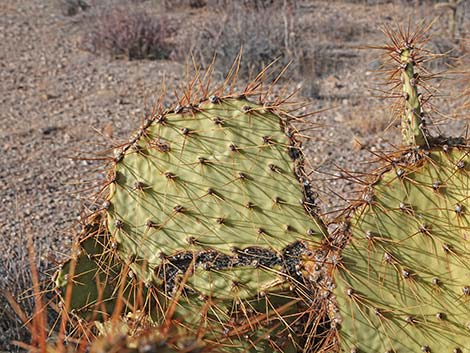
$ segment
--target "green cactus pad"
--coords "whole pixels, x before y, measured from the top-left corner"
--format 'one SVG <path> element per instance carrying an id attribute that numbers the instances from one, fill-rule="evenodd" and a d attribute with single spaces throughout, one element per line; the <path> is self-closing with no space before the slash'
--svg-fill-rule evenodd
<path id="1" fill-rule="evenodd" d="M 210 306 L 207 297 L 200 297 L 189 296 L 179 299 L 174 317 L 175 322 L 181 322 L 181 325 L 194 334 L 198 332 L 204 332 L 204 339 L 215 344 L 220 348 L 216 351 L 233 353 L 240 352 L 276 352 L 295 353 L 300 351 L 300 345 L 309 335 L 305 333 L 298 332 L 312 317 L 301 299 L 291 289 L 284 285 L 269 288 L 269 292 L 261 292 L 249 299 L 243 300 L 238 300 L 239 295 L 238 291 L 242 289 L 242 285 L 237 288 L 230 287 L 234 292 L 231 299 L 223 300 L 214 297 Z"/>
<path id="2" fill-rule="evenodd" d="M 73 312 L 83 318 L 102 320 L 113 314 L 117 307 L 117 302 L 121 301 L 124 307 L 134 308 L 134 295 L 145 296 L 145 287 L 142 293 L 138 293 L 133 283 L 133 279 L 129 277 L 130 271 L 125 271 L 125 267 L 113 251 L 109 238 L 103 230 L 99 222 L 91 221 L 86 227 L 78 244 L 79 248 L 76 255 L 63 264 L 61 269 L 56 273 L 55 282 L 56 287 L 61 293 L 62 298 L 66 301 L 67 291 L 71 291 L 70 302 L 66 303 L 68 311 Z"/>
<path id="3" fill-rule="evenodd" d="M 298 292 L 304 290 L 303 265 L 308 262 L 326 234 L 326 229 L 314 212 L 314 197 L 303 168 L 303 156 L 287 116 L 276 114 L 244 98 L 212 98 L 196 106 L 180 107 L 151 121 L 141 130 L 131 145 L 118 152 L 108 198 L 108 225 L 111 236 L 118 245 L 118 254 L 139 278 L 170 297 L 181 287 L 188 298 L 187 305 L 179 307 L 174 315 L 187 323 L 196 323 L 207 300 L 213 304 L 207 314 L 205 329 L 218 337 L 223 330 L 233 331 L 234 306 L 255 300 L 263 306 L 242 318 L 245 322 L 244 329 L 222 339 L 224 351 L 296 351 L 292 323 L 303 315 L 293 309 L 300 300 Z M 268 306 L 266 299 L 259 301 L 260 296 L 264 298 L 278 297 L 276 305 L 289 307 L 289 314 L 279 311 L 277 306 Z M 269 319 L 257 320 L 270 312 Z M 198 304 L 198 297 L 209 298 Z M 254 341 L 246 341 L 246 336 L 253 336 Z M 288 331 L 285 339 L 278 333 Z"/>
<path id="4" fill-rule="evenodd" d="M 302 158 L 299 149 L 286 134 L 285 120 L 244 99 L 223 99 L 214 103 L 204 102 L 192 110 L 168 114 L 155 121 L 145 131 L 134 149 L 129 149 L 115 167 L 116 180 L 110 191 L 109 226 L 111 233 L 119 245 L 119 252 L 122 257 L 136 259 L 133 269 L 145 280 L 159 283 L 161 278 L 154 274 L 169 256 L 184 253 L 197 253 L 210 250 L 221 255 L 233 255 L 235 250 L 250 247 L 260 247 L 278 255 L 292 243 L 301 241 L 313 249 L 326 233 L 324 228 L 315 216 L 306 216 L 306 206 L 309 202 L 299 183 L 300 161 L 294 162 L 292 158 Z M 260 285 L 256 280 L 247 284 L 255 289 Z M 215 266 L 230 267 L 220 263 L 215 259 Z"/>
<path id="5" fill-rule="evenodd" d="M 445 147 L 429 151 L 411 152 L 400 161 L 383 171 L 377 181 L 365 191 L 361 204 L 356 208 L 351 220 L 351 237 L 342 254 L 342 263 L 336 276 L 337 288 L 335 292 L 340 316 L 340 344 L 343 352 L 395 352 L 455 352 L 470 353 L 470 345 L 470 160 L 468 148 Z"/>
<path id="6" fill-rule="evenodd" d="M 109 257 L 107 259 L 103 251 L 102 239 L 89 238 L 80 244 L 82 250 L 75 260 L 70 260 L 66 262 L 58 273 L 56 279 L 56 285 L 65 294 L 69 280 L 73 283 L 70 289 L 73 293 L 69 306 L 69 310 L 82 313 L 86 317 L 98 308 L 99 311 L 104 311 L 111 315 L 115 302 L 115 296 L 113 293 L 119 285 L 118 283 L 113 283 L 121 272 L 121 267 L 119 263 L 114 261 Z M 75 266 L 72 277 L 71 270 L 72 266 Z"/>
<path id="7" fill-rule="evenodd" d="M 406 99 L 404 113 L 401 120 L 403 141 L 410 146 L 426 146 L 427 144 L 423 122 L 421 115 L 422 111 L 419 92 L 418 94 L 416 81 L 414 56 L 411 48 L 402 48 L 400 51 L 400 60 L 403 66 L 403 70 L 401 75 L 402 83 L 402 91 Z"/>

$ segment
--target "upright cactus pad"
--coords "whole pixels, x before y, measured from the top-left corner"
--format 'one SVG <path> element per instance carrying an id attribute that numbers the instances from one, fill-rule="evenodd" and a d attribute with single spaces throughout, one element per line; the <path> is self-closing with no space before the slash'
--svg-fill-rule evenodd
<path id="1" fill-rule="evenodd" d="M 411 45 L 407 45 L 400 49 L 399 59 L 400 59 L 402 67 L 401 78 L 402 76 L 402 88 L 405 100 L 405 107 L 403 115 L 401 118 L 403 140 L 407 146 L 424 146 L 426 143 L 426 138 L 424 133 L 420 98 L 417 88 L 419 77 L 415 72 L 414 68 L 415 64 L 414 59 L 412 54 L 413 48 Z"/>
<path id="2" fill-rule="evenodd" d="M 109 229 L 119 246 L 121 258 L 134 258 L 133 270 L 146 280 L 158 283 L 164 282 L 171 291 L 175 272 L 185 272 L 190 264 L 199 269 L 202 282 L 197 290 L 218 297 L 233 297 L 233 282 L 237 282 L 249 296 L 269 286 L 276 277 L 271 273 L 281 270 L 283 263 L 299 263 L 299 256 L 287 254 L 289 247 L 301 248 L 305 252 L 314 248 L 321 240 L 326 231 L 312 212 L 310 217 L 305 215 L 314 206 L 310 190 L 302 171 L 302 155 L 285 120 L 246 99 L 224 99 L 214 98 L 195 107 L 177 109 L 172 113 L 160 116 L 141 133 L 142 137 L 129 149 L 120 156 L 115 168 L 115 180 L 109 192 Z M 245 271 L 238 270 L 235 281 L 223 274 L 225 270 L 233 267 L 256 267 L 257 281 L 253 281 L 253 270 Z"/>
<path id="3" fill-rule="evenodd" d="M 314 344 L 306 327 L 313 324 L 314 286 L 303 273 L 313 261 L 314 253 L 327 234 L 326 228 L 315 213 L 315 198 L 304 169 L 304 160 L 296 130 L 291 123 L 294 118 L 275 105 L 270 107 L 252 101 L 243 96 L 211 97 L 149 117 L 126 146 L 117 148 L 101 214 L 107 219 L 106 230 L 113 248 L 111 252 L 123 267 L 130 268 L 129 274 L 145 284 L 149 297 L 159 297 L 157 306 L 149 309 L 156 320 L 166 319 L 168 309 L 179 323 L 194 333 L 203 328 L 209 340 L 219 343 L 221 351 L 271 351 L 296 352 L 302 344 Z M 83 298 L 73 298 L 74 306 L 80 307 Z M 58 277 L 64 279 L 65 274 L 63 270 Z"/>
<path id="4" fill-rule="evenodd" d="M 89 220 L 80 236 L 76 253 L 66 262 L 62 266 L 61 270 L 57 272 L 55 280 L 56 286 L 64 298 L 67 309 L 83 318 L 101 320 L 108 318 L 115 311 L 118 301 L 125 306 L 134 307 L 134 298 L 136 294 L 136 289 L 131 279 L 127 277 L 128 271 L 124 263 L 121 262 L 113 250 L 114 246 L 110 239 L 100 215 Z"/>
<path id="5" fill-rule="evenodd" d="M 293 321 L 292 308 L 300 300 L 294 290 L 289 295 L 289 286 L 297 282 L 302 284 L 301 274 L 304 262 L 310 261 L 314 251 L 326 233 L 324 226 L 314 213 L 314 198 L 303 169 L 303 156 L 288 119 L 242 97 L 236 98 L 211 97 L 194 106 L 180 107 L 149 122 L 138 133 L 139 138 L 128 148 L 119 152 L 115 165 L 114 181 L 110 186 L 108 201 L 108 222 L 111 235 L 118 245 L 119 257 L 131 262 L 131 268 L 140 279 L 164 291 L 165 295 L 170 296 L 184 283 L 185 292 L 192 293 L 188 311 L 180 307 L 186 320 L 193 316 L 198 296 L 213 302 L 220 314 L 208 314 L 208 326 L 225 326 L 228 332 L 240 330 L 230 323 L 234 305 L 242 309 L 240 320 L 246 321 L 246 328 L 236 335 L 233 347 L 243 331 L 252 331 L 252 321 L 266 322 L 273 327 L 249 344 L 250 349 L 258 349 L 267 341 L 280 340 L 270 333 L 278 331 L 279 322 L 287 330 L 285 336 L 293 336 L 288 323 Z M 276 313 L 275 301 L 287 307 L 292 318 L 278 321 L 277 315 L 284 315 L 288 311 Z M 290 340 L 284 340 L 278 350 L 288 349 Z M 248 314 L 244 305 L 252 306 Z M 248 319 L 252 316 L 264 319 Z"/>
<path id="6" fill-rule="evenodd" d="M 386 162 L 373 182 L 366 186 L 361 199 L 354 207 L 349 220 L 349 228 L 337 242 L 342 249 L 341 261 L 337 263 L 335 299 L 336 309 L 330 308 L 333 320 L 338 330 L 338 345 L 341 352 L 386 352 L 390 353 L 437 352 L 470 353 L 470 345 L 470 199 L 470 147 L 458 139 L 432 138 L 424 128 L 423 113 L 417 85 L 422 78 L 414 69 L 421 59 L 414 49 L 423 34 L 419 30 L 416 34 L 390 33 L 395 46 L 389 47 L 393 59 L 401 64 L 395 72 L 400 74 L 405 104 L 402 119 L 403 141 L 410 147 L 405 151 L 383 157 Z"/>
<path id="7" fill-rule="evenodd" d="M 409 163 L 406 155 L 402 161 L 386 169 L 364 194 L 364 200 L 355 211 L 351 221 L 351 242 L 342 252 L 343 262 L 337 277 L 337 299 L 341 317 L 340 336 L 342 349 L 346 352 L 470 352 L 470 216 L 469 149 L 446 146 L 445 150 L 435 149 L 420 153 L 418 161 Z"/>

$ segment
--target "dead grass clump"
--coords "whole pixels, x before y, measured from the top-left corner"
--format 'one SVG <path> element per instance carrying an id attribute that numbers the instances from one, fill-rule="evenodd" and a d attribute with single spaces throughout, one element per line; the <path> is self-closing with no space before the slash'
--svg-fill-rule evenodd
<path id="1" fill-rule="evenodd" d="M 186 7 L 193 8 L 201 8 L 206 6 L 207 4 L 207 0 L 162 0 L 163 7 L 167 10 L 173 10 L 177 8 L 182 8 Z"/>
<path id="2" fill-rule="evenodd" d="M 333 74 L 341 75 L 345 69 L 360 58 L 357 47 L 363 36 L 368 30 L 365 24 L 351 21 L 348 16 L 335 14 L 326 18 L 321 17 L 312 22 L 312 16 L 318 16 L 313 8 L 306 7 L 295 0 L 273 2 L 247 3 L 243 1 L 227 2 L 225 6 L 214 6 L 204 19 L 196 24 L 192 23 L 190 28 L 183 29 L 176 40 L 178 44 L 172 58 L 179 61 L 184 61 L 193 56 L 196 62 L 207 68 L 216 55 L 216 69 L 220 72 L 227 72 L 241 48 L 243 52 L 239 75 L 241 79 L 249 80 L 275 59 L 280 67 L 289 64 L 288 73 L 284 76 L 290 79 L 305 97 L 318 98 L 321 80 Z M 207 0 L 220 4 L 227 0 Z M 336 32 L 336 27 L 341 28 L 341 35 Z M 190 30 L 197 25 L 198 31 Z"/>
<path id="3" fill-rule="evenodd" d="M 238 0 L 238 5 L 254 10 L 264 10 L 273 7 L 278 7 L 276 8 L 282 7 L 284 3 L 289 2 L 293 3 L 297 3 L 297 0 L 286 0 L 282 1 L 276 0 Z M 235 2 L 232 0 L 207 0 L 208 5 L 213 6 L 225 6 L 223 7 L 229 6 Z"/>
<path id="4" fill-rule="evenodd" d="M 143 9 L 126 6 L 117 6 L 110 8 L 106 8 L 95 18 L 83 40 L 83 45 L 85 49 L 95 53 L 105 53 L 118 58 L 124 57 L 130 60 L 148 59 L 155 60 L 168 58 L 170 53 L 170 46 L 168 42 L 169 32 L 167 20 L 165 16 L 152 16 Z"/>
<path id="5" fill-rule="evenodd" d="M 241 74 L 248 77 L 257 72 L 270 63 L 275 58 L 279 58 L 282 64 L 288 61 L 286 44 L 284 40 L 285 33 L 280 25 L 281 21 L 279 13 L 270 11 L 262 12 L 252 12 L 243 7 L 239 7 L 229 15 L 229 12 L 223 14 L 224 20 L 217 23 L 210 22 L 198 36 L 197 42 L 201 43 L 205 42 L 209 45 L 201 46 L 196 47 L 196 54 L 200 57 L 201 61 L 208 64 L 214 53 L 214 48 L 220 70 L 226 72 L 230 66 L 233 59 L 242 47 L 244 62 L 241 68 Z"/>
<path id="6" fill-rule="evenodd" d="M 78 14 L 83 11 L 87 11 L 91 6 L 90 5 L 87 1 L 83 0 L 58 0 L 58 4 L 64 16 L 74 16 Z"/>
<path id="7" fill-rule="evenodd" d="M 217 7 L 225 7 L 233 5 L 235 2 L 237 6 L 240 6 L 254 10 L 264 10 L 272 6 L 281 7 L 284 1 L 274 0 L 239 0 L 235 1 L 231 0 L 162 0 L 165 9 L 170 10 L 177 8 L 182 8 L 186 7 L 193 8 L 201 8 L 207 6 L 212 8 Z M 297 0 L 287 0 L 293 2 L 297 3 Z"/>
<path id="8" fill-rule="evenodd" d="M 241 2 L 232 2 L 225 7 L 219 7 L 215 9 L 216 15 L 205 22 L 198 31 L 188 31 L 186 37 L 179 40 L 186 43 L 192 43 L 191 47 L 180 45 L 173 58 L 183 61 L 187 59 L 191 53 L 196 61 L 207 68 L 216 55 L 216 68 L 222 72 L 227 72 L 242 48 L 243 58 L 239 73 L 242 79 L 250 79 L 276 58 L 279 65 L 285 65 L 293 61 L 290 73 L 294 71 L 293 66 L 298 65 L 299 60 L 295 60 L 297 52 L 301 46 L 299 45 L 301 32 L 294 20 L 292 8 L 288 6 L 284 6 L 281 11 L 273 7 L 268 7 L 261 11 L 246 6 Z"/>

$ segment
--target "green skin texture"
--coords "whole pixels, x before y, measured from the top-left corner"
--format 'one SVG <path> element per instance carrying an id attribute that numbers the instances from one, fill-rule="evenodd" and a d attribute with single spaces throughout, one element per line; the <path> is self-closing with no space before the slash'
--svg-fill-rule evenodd
<path id="1" fill-rule="evenodd" d="M 242 249 L 249 246 L 258 246 L 279 252 L 289 244 L 302 239 L 313 247 L 322 240 L 326 232 L 321 222 L 312 217 L 308 217 L 300 201 L 303 195 L 293 170 L 293 163 L 287 153 L 288 139 L 280 127 L 280 118 L 245 100 L 230 99 L 217 104 L 205 103 L 201 112 L 194 114 L 167 114 L 165 125 L 153 124 L 146 133 L 146 138 L 138 144 L 147 150 L 144 154 L 130 152 L 116 165 L 117 181 L 110 192 L 109 228 L 119 245 L 119 252 L 125 258 L 134 255 L 148 264 L 145 268 L 139 264 L 131 267 L 146 281 L 158 281 L 151 270 L 162 262 L 160 254 L 171 255 L 183 251 L 215 250 L 230 255 L 234 247 Z M 238 280 L 250 286 L 248 297 L 259 290 L 261 284 L 253 280 L 252 271 L 238 273 Z M 233 297 L 231 291 L 215 284 L 212 292 L 201 287 L 202 293 L 219 297 Z M 149 146 L 149 140 L 158 139 L 170 144 L 171 152 L 161 152 Z M 147 220 L 163 225 L 160 229 L 146 227 Z M 273 144 L 263 144 L 263 135 L 272 138 Z M 224 125 L 220 126 L 212 122 L 215 117 L 223 119 Z M 195 133 L 185 137 L 181 131 L 184 127 Z M 176 205 L 184 206 L 184 212 L 178 213 L 173 210 Z M 145 185 L 141 191 L 133 187 L 137 181 Z M 240 148 L 238 152 L 230 151 L 229 144 L 233 144 Z M 164 176 L 167 171 L 172 173 L 177 177 L 171 180 Z M 257 109 L 247 113 L 242 111 L 246 105 Z M 270 171 L 269 164 L 277 165 L 280 172 Z M 118 229 L 115 225 L 116 220 L 123 221 L 123 227 Z M 205 158 L 208 162 L 202 165 L 198 161 L 199 156 Z M 248 178 L 243 180 L 238 176 L 241 171 Z M 255 206 L 250 209 L 245 206 L 249 201 Z M 224 218 L 223 224 L 218 224 L 217 218 Z M 309 229 L 314 231 L 314 235 L 306 235 Z M 212 196 L 208 192 L 209 188 L 216 192 Z M 281 199 L 279 204 L 274 203 L 277 196 Z M 272 281 L 272 277 L 261 282 L 267 283 Z"/>
<path id="2" fill-rule="evenodd" d="M 337 288 L 335 292 L 342 319 L 341 328 L 339 332 L 342 352 L 352 352 L 354 347 L 359 352 L 421 352 L 427 345 L 431 352 L 452 352 L 457 347 L 464 353 L 470 353 L 470 295 L 464 294 L 464 288 L 470 285 L 470 206 L 470 185 L 468 176 L 470 161 L 467 149 L 452 148 L 448 153 L 435 149 L 424 160 L 399 167 L 406 173 L 401 177 L 397 176 L 398 167 L 389 168 L 372 187 L 373 202 L 365 203 L 356 210 L 351 220 L 351 241 L 342 252 L 343 266 L 336 275 Z M 437 191 L 432 188 L 436 180 L 442 183 Z M 393 261 L 387 262 L 385 252 L 393 257 Z M 462 213 L 455 212 L 456 205 L 462 206 Z M 457 167 L 459 161 L 466 162 L 462 169 Z M 367 232 L 372 232 L 373 238 L 366 239 Z M 439 284 L 433 284 L 433 278 L 439 278 Z M 444 313 L 442 320 L 436 317 L 438 313 Z M 400 209 L 400 203 L 405 203 L 405 210 Z M 353 289 L 352 296 L 347 294 L 348 289 Z M 407 279 L 404 270 L 410 273 Z M 377 307 L 380 313 L 374 312 Z"/>
<path id="3" fill-rule="evenodd" d="M 120 284 L 119 283 L 121 276 L 122 266 L 110 252 L 105 252 L 103 246 L 103 239 L 99 239 L 91 237 L 80 243 L 81 248 L 81 252 L 76 259 L 72 285 L 70 289 L 72 292 L 71 300 L 68 307 L 69 311 L 73 311 L 80 314 L 84 318 L 90 319 L 94 313 L 105 311 L 109 315 L 113 313 Z M 61 289 L 64 296 L 67 290 L 67 284 L 69 283 L 71 268 L 73 262 L 70 260 L 63 265 L 56 278 L 56 286 Z M 124 295 L 126 298 L 130 294 L 128 290 L 124 290 Z M 99 314 L 95 319 L 101 319 Z"/>
<path id="4" fill-rule="evenodd" d="M 166 114 L 164 124 L 153 122 L 138 142 L 141 151 L 129 149 L 122 160 L 115 164 L 116 180 L 110 187 L 108 200 L 111 204 L 108 215 L 109 232 L 118 244 L 118 253 L 122 259 L 135 259 L 130 267 L 140 280 L 160 285 L 162 280 L 153 270 L 163 263 L 162 254 L 168 256 L 180 253 L 213 250 L 233 257 L 235 248 L 257 247 L 279 253 L 290 244 L 301 241 L 310 249 L 316 249 L 327 233 L 323 224 L 316 216 L 308 215 L 302 204 L 303 192 L 294 170 L 294 163 L 288 153 L 290 141 L 284 131 L 280 117 L 245 99 L 225 98 L 216 103 L 202 102 L 195 113 Z M 279 273 L 280 267 L 266 268 L 253 266 L 214 270 L 191 266 L 185 285 L 200 295 L 210 298 L 214 304 L 208 312 L 207 330 L 221 332 L 221 324 L 230 331 L 237 328 L 228 312 L 239 302 L 270 319 L 293 313 L 298 297 L 289 290 L 288 281 Z M 278 321 L 257 328 L 249 334 L 254 344 L 241 343 L 237 334 L 229 339 L 230 343 L 223 348 L 227 351 L 272 351 L 266 336 L 287 336 L 286 327 Z M 184 304 L 178 306 L 176 316 L 194 324 L 200 321 L 200 311 L 205 303 L 197 301 L 197 296 L 189 296 Z M 278 350 L 293 352 L 298 351 L 289 338 Z M 169 145 L 169 151 L 163 151 L 156 146 L 163 143 Z M 289 307 L 286 311 L 275 313 L 283 304 Z M 184 207 L 182 212 L 175 212 L 176 205 Z M 159 226 L 149 228 L 148 220 Z M 296 316 L 292 315 L 284 321 L 289 323 Z M 214 119 L 221 119 L 224 124 L 215 124 Z M 230 149 L 231 144 L 237 146 L 237 150 Z M 240 315 L 242 320 L 248 316 L 244 313 Z M 175 177 L 167 178 L 168 172 Z M 185 274 L 179 273 L 180 281 Z M 205 163 L 198 162 L 202 156 Z M 275 165 L 275 172 L 269 167 Z"/>
<path id="5" fill-rule="evenodd" d="M 244 113 L 241 107 L 254 104 L 244 100 L 231 99 L 226 102 L 215 104 L 206 103 L 202 112 L 194 115 L 169 114 L 166 125 L 153 124 L 146 134 L 149 139 L 159 138 L 171 145 L 171 151 L 163 153 L 147 146 L 148 141 L 140 141 L 141 146 L 147 148 L 148 154 L 129 153 L 116 166 L 118 180 L 110 192 L 111 209 L 109 215 L 110 231 L 121 246 L 119 250 L 123 254 L 134 254 L 148 262 L 151 268 L 161 263 L 160 252 L 169 255 L 181 251 L 193 251 L 213 249 L 230 255 L 233 247 L 261 246 L 280 251 L 287 245 L 296 241 L 320 242 L 325 231 L 319 221 L 305 216 L 305 211 L 300 202 L 302 193 L 293 171 L 293 164 L 287 153 L 288 139 L 279 126 L 279 118 L 275 115 L 262 110 L 256 105 L 256 111 Z M 148 220 L 163 225 L 162 229 L 150 229 L 145 225 Z M 273 145 L 263 144 L 263 136 L 270 136 L 274 141 Z M 116 229 L 114 223 L 116 219 L 124 221 L 124 229 Z M 224 119 L 224 126 L 220 127 L 211 120 L 216 117 Z M 187 212 L 177 214 L 173 209 L 177 205 L 183 206 Z M 134 190 L 135 181 L 146 184 L 143 190 Z M 272 172 L 268 167 L 272 163 L 281 169 L 280 173 Z M 228 148 L 231 143 L 239 147 L 241 152 L 233 152 Z M 176 175 L 176 179 L 170 180 L 164 176 L 165 171 Z M 198 157 L 207 158 L 208 165 L 198 164 Z M 181 134 L 184 127 L 195 133 L 188 136 Z M 240 180 L 239 175 L 240 171 L 248 176 L 248 180 Z M 313 229 L 317 233 L 313 236 L 307 235 L 307 229 Z M 256 207 L 249 210 L 245 205 L 251 201 Z M 196 244 L 192 245 L 187 242 L 190 237 L 195 237 Z M 150 271 L 145 276 L 145 280 L 154 280 Z M 282 204 L 275 205 L 275 197 L 282 198 Z M 217 224 L 218 217 L 224 218 L 224 224 Z M 210 196 L 207 191 L 212 189 L 218 194 Z M 294 231 L 285 231 L 287 225 L 291 226 Z M 265 231 L 261 234 L 257 233 L 260 228 Z"/>
<path id="6" fill-rule="evenodd" d="M 129 277 L 129 269 L 119 258 L 112 247 L 109 235 L 103 228 L 100 216 L 96 219 L 92 219 L 80 236 L 79 247 L 75 255 L 63 264 L 61 269 L 57 271 L 55 281 L 56 288 L 60 289 L 62 297 L 65 301 L 67 291 L 71 291 L 70 302 L 66 303 L 68 311 L 75 313 L 80 317 L 89 320 L 105 320 L 114 314 L 119 302 L 121 308 L 128 312 L 138 308 L 134 305 L 142 305 L 141 301 L 136 302 L 136 298 L 145 297 L 149 290 L 142 284 L 137 286 L 135 280 Z"/>
<path id="7" fill-rule="evenodd" d="M 414 64 L 412 61 L 410 49 L 403 49 L 400 56 L 401 61 L 404 66 L 401 77 L 403 83 L 402 88 L 403 92 L 406 97 L 405 110 L 401 123 L 403 140 L 406 145 L 413 146 L 423 146 L 427 143 L 421 125 L 422 120 L 421 117 L 421 106 L 417 88 L 417 81 L 414 77 Z"/>

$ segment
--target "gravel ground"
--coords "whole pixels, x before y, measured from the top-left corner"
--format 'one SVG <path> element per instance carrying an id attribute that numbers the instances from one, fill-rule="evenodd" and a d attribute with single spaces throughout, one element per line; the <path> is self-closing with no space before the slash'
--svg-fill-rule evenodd
<path id="1" fill-rule="evenodd" d="M 137 127 L 159 92 L 161 82 L 165 81 L 169 92 L 176 88 L 184 72 L 184 65 L 168 61 L 127 61 L 98 57 L 80 49 L 79 40 L 83 24 L 80 16 L 72 18 L 63 15 L 54 0 L 1 0 L 0 5 L 0 146 L 0 233 L 0 290 L 9 290 L 19 299 L 27 297 L 26 289 L 30 287 L 28 255 L 28 238 L 32 238 L 38 266 L 45 280 L 68 252 L 76 221 L 87 193 L 82 190 L 94 185 L 91 181 L 96 180 L 98 163 L 73 158 L 105 149 L 121 141 Z M 334 108 L 310 118 L 319 127 L 309 128 L 308 135 L 315 137 L 306 144 L 306 152 L 316 170 L 312 175 L 319 189 L 331 191 L 320 194 L 325 213 L 335 209 L 335 205 L 343 203 L 332 191 L 351 196 L 352 183 L 346 181 L 336 166 L 349 170 L 370 169 L 372 165 L 362 162 L 372 158 L 367 149 L 374 150 L 387 148 L 389 142 L 381 130 L 385 127 L 384 111 L 366 99 L 368 69 L 376 68 L 377 63 L 362 64 L 369 56 L 353 54 L 343 74 L 329 75 L 323 79 L 319 87 L 323 98 L 312 102 L 311 109 Z M 11 351 L 14 347 L 8 343 L 13 339 L 25 340 L 21 324 L 0 293 L 0 351 Z M 396 142 L 398 132 L 387 133 L 392 142 Z M 330 4 L 324 3 L 323 12 L 331 13 Z M 373 23 L 391 20 L 378 16 Z M 364 122 L 364 114 L 373 116 L 369 123 Z M 31 301 L 25 301 L 26 310 L 31 308 Z M 365 68 L 361 71 L 356 69 L 359 64 Z M 381 12 L 379 8 L 372 7 L 372 11 Z M 167 100 L 174 99 L 170 93 Z"/>

